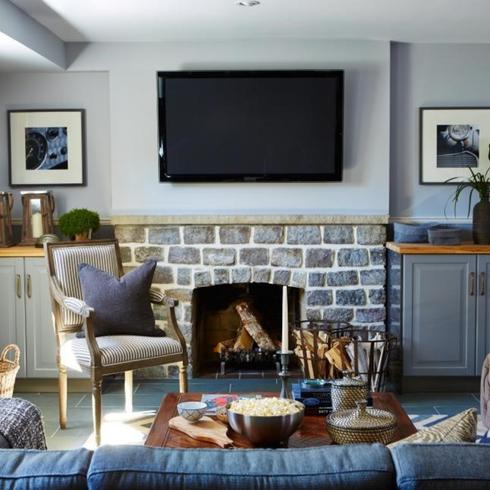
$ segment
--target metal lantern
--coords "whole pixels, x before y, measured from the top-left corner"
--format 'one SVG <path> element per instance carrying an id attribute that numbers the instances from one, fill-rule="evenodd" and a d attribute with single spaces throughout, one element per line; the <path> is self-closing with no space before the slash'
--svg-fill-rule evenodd
<path id="1" fill-rule="evenodd" d="M 13 204 L 13 197 L 12 193 L 6 192 L 0 192 L 0 247 L 8 247 L 13 245 L 14 243 L 12 224 L 11 212 Z"/>
<path id="2" fill-rule="evenodd" d="M 33 245 L 40 236 L 46 234 L 53 234 L 54 230 L 53 215 L 55 207 L 54 198 L 51 191 L 35 191 L 31 192 L 21 192 L 23 211 L 22 238 L 21 245 Z"/>

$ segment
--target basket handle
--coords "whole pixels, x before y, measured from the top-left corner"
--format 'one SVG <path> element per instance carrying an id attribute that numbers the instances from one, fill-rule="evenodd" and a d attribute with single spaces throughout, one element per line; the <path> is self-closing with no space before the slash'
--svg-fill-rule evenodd
<path id="1" fill-rule="evenodd" d="M 20 350 L 18 346 L 14 344 L 8 344 L 2 351 L 0 355 L 0 359 L 3 361 L 7 361 L 12 362 L 6 356 L 10 353 L 8 352 L 14 351 L 14 359 L 13 361 L 15 365 L 19 365 L 20 355 Z"/>

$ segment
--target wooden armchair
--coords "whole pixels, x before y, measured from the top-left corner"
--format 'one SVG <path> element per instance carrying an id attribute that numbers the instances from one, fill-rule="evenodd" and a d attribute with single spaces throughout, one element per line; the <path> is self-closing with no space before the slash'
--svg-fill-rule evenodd
<path id="1" fill-rule="evenodd" d="M 100 445 L 101 435 L 101 388 L 103 376 L 125 372 L 125 399 L 127 412 L 132 410 L 132 370 L 141 368 L 166 364 L 177 364 L 179 368 L 180 392 L 187 392 L 187 370 L 188 360 L 185 340 L 177 325 L 174 308 L 178 303 L 154 288 L 149 291 L 152 303 L 166 305 L 168 312 L 167 337 L 153 337 L 129 335 L 114 335 L 95 337 L 93 326 L 94 309 L 83 301 L 80 282 L 78 278 L 78 264 L 86 263 L 119 277 L 124 274 L 117 240 L 95 240 L 85 242 L 61 242 L 45 244 L 45 253 L 47 260 L 54 321 L 57 343 L 57 364 L 59 372 L 59 412 L 60 428 L 66 428 L 67 414 L 67 368 L 88 372 L 91 378 L 94 428 L 96 444 Z M 83 329 L 86 338 L 76 338 L 74 334 Z"/>

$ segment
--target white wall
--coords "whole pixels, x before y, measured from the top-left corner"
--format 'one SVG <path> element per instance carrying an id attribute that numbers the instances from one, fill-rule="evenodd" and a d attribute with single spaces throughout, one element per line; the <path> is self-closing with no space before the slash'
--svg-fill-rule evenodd
<path id="1" fill-rule="evenodd" d="M 387 214 L 389 203 L 389 150 L 390 46 L 387 42 L 349 41 L 308 41 L 283 39 L 274 41 L 204 42 L 196 43 L 153 43 L 72 45 L 68 51 L 71 71 L 109 70 L 109 87 L 111 132 L 112 214 L 289 214 L 313 213 L 326 214 Z M 156 71 L 163 70 L 203 69 L 276 69 L 297 69 L 318 68 L 345 69 L 344 181 L 340 183 L 301 183 L 171 184 L 158 182 Z M 69 97 L 69 87 L 63 95 Z"/>
<path id="2" fill-rule="evenodd" d="M 109 94 L 108 73 L 52 73 L 48 74 L 34 73 L 0 74 L 0 138 L 0 190 L 13 190 L 8 188 L 8 167 L 7 122 L 6 111 L 12 109 L 77 109 L 82 108 L 86 110 L 86 145 L 87 187 L 53 187 L 58 215 L 74 207 L 87 207 L 97 211 L 103 218 L 111 216 L 110 134 L 109 113 Z M 15 203 L 14 217 L 21 217 L 19 189 L 15 187 Z M 41 188 L 50 189 L 48 185 Z"/>
<path id="3" fill-rule="evenodd" d="M 444 218 L 444 209 L 455 186 L 419 185 L 419 107 L 427 106 L 438 107 L 466 106 L 483 107 L 490 106 L 490 45 L 426 44 L 394 44 L 392 48 L 392 64 L 391 147 L 390 214 L 394 217 L 427 218 Z M 467 202 L 465 194 L 458 206 L 458 217 L 466 218 Z M 449 203 L 446 214 L 450 218 L 454 218 L 453 206 Z"/>

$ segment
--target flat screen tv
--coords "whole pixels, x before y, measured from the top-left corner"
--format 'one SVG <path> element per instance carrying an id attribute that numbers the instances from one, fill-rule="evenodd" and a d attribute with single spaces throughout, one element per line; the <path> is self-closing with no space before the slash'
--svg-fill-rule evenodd
<path id="1" fill-rule="evenodd" d="M 158 72 L 160 181 L 208 182 L 215 181 L 340 181 L 342 177 L 343 87 L 343 70 L 303 70 L 299 71 L 216 71 Z"/>

